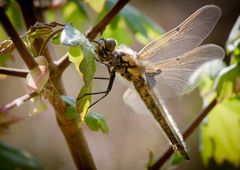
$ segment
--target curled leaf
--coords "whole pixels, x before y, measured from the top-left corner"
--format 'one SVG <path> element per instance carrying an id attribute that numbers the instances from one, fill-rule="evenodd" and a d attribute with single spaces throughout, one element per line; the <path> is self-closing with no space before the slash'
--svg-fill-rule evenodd
<path id="1" fill-rule="evenodd" d="M 11 41 L 13 40 L 3 40 L 5 41 L 1 41 L 0 44 L 0 55 L 3 55 L 11 53 L 15 48 L 15 46 L 13 42 Z"/>
<path id="2" fill-rule="evenodd" d="M 36 62 L 40 65 L 30 70 L 26 78 L 27 82 L 27 87 L 28 85 L 29 89 L 37 92 L 40 93 L 44 87 L 47 82 L 49 78 L 49 74 L 50 74 L 48 69 L 48 65 L 47 61 L 44 56 L 40 56 L 36 58 L 35 57 Z"/>
<path id="3" fill-rule="evenodd" d="M 74 46 L 81 45 L 91 50 L 92 52 L 94 48 L 93 46 L 85 36 L 71 25 L 72 24 L 67 24 L 64 28 L 63 32 L 62 30 L 61 38 L 60 40 L 63 45 L 70 46 Z"/>

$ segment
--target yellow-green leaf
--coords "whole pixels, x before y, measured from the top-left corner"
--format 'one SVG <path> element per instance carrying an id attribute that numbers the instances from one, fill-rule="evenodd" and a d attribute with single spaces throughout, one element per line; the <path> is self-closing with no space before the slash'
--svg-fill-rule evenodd
<path id="1" fill-rule="evenodd" d="M 224 100 L 221 104 L 217 104 L 210 112 L 206 122 L 201 126 L 201 138 L 202 142 L 201 147 L 201 154 L 204 164 L 208 165 L 210 159 L 214 159 L 217 164 L 221 165 L 226 161 L 239 168 L 240 164 L 240 135 L 239 131 L 240 127 L 240 97 L 234 97 Z"/>
<path id="2" fill-rule="evenodd" d="M 98 130 L 102 131 L 102 133 L 108 134 L 109 130 L 105 120 L 105 117 L 102 115 L 98 113 L 94 112 L 89 112 L 86 118 L 86 123 L 89 128 L 93 131 L 100 131 Z"/>
<path id="3" fill-rule="evenodd" d="M 94 11 L 98 13 L 101 12 L 104 6 L 106 0 L 84 0 L 84 2 L 88 4 L 90 6 L 91 6 Z"/>

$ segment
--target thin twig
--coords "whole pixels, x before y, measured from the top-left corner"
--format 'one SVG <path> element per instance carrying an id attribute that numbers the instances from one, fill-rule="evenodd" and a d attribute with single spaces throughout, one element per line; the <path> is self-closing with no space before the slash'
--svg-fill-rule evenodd
<path id="1" fill-rule="evenodd" d="M 183 138 L 186 139 L 197 129 L 202 121 L 213 108 L 217 103 L 217 99 L 215 98 L 206 108 L 201 111 L 201 112 L 196 118 L 193 122 L 191 122 L 189 126 L 185 129 L 183 134 Z M 167 151 L 150 167 L 148 167 L 148 170 L 157 170 L 161 168 L 164 164 L 170 157 L 173 153 L 174 152 L 172 148 L 173 147 L 169 147 Z"/>
<path id="2" fill-rule="evenodd" d="M 13 76 L 25 78 L 29 72 L 28 70 L 24 69 L 6 68 L 8 67 L 0 67 L 0 74 L 4 74 L 9 76 Z"/>
<path id="3" fill-rule="evenodd" d="M 24 95 L 16 99 L 15 99 L 12 101 L 2 106 L 0 106 L 0 113 L 4 113 L 8 111 L 17 106 L 18 106 L 22 105 L 25 101 L 29 100 L 29 99 L 38 95 L 38 93 L 34 92 L 33 93 L 27 94 Z"/>
<path id="4" fill-rule="evenodd" d="M 11 23 L 9 19 L 6 14 L 3 6 L 0 6 L 0 20 L 3 26 L 3 27 L 14 43 L 17 49 L 25 63 L 28 67 L 29 69 L 33 69 L 34 67 L 38 66 L 38 65 L 32 56 L 29 52 L 24 44 L 17 33 L 17 32 Z"/>
<path id="5" fill-rule="evenodd" d="M 115 5 L 107 14 L 99 23 L 92 28 L 91 28 L 85 33 L 86 37 L 90 39 L 94 39 L 98 33 L 102 33 L 107 25 L 111 22 L 111 21 L 119 12 L 130 0 L 119 0 Z M 64 70 L 71 62 L 69 60 L 67 55 L 65 55 L 58 61 L 62 61 L 58 63 L 58 67 L 63 66 Z"/>

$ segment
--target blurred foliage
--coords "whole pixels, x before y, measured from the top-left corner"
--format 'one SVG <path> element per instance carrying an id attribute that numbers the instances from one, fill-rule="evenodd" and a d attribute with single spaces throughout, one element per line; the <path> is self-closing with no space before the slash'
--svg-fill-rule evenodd
<path id="1" fill-rule="evenodd" d="M 4 144 L 1 141 L 0 143 L 0 169 L 3 170 L 25 170 L 43 170 L 43 168 L 39 161 L 37 160 L 31 155 L 27 152 L 16 149 L 8 145 Z"/>
<path id="2" fill-rule="evenodd" d="M 201 91 L 204 95 L 205 103 L 208 103 L 210 98 L 217 96 L 218 103 L 209 114 L 201 128 L 201 151 L 203 162 L 208 165 L 209 160 L 214 160 L 220 164 L 227 161 L 236 166 L 240 166 L 239 159 L 240 161 L 240 136 L 239 129 L 240 115 L 239 111 L 240 103 L 239 93 L 240 89 L 240 70 L 239 66 L 240 56 L 240 21 L 237 21 L 229 37 L 227 44 L 227 50 L 231 57 L 231 65 L 225 68 L 219 75 L 216 82 L 214 84 L 214 78 L 208 77 L 204 78 L 203 90 Z M 84 83 L 81 88 L 76 101 L 68 96 L 61 97 L 67 105 L 66 115 L 69 119 L 78 120 L 80 125 L 86 120 L 88 127 L 94 131 L 101 131 L 106 134 L 109 131 L 103 116 L 97 113 L 91 112 L 87 114 L 88 108 L 91 104 L 91 95 L 82 96 L 86 94 L 92 93 L 92 82 L 95 71 L 95 67 L 94 52 L 88 41 L 82 38 L 83 34 L 76 33 L 73 29 L 72 37 L 67 37 L 65 42 L 61 41 L 62 44 L 69 45 L 69 58 L 71 62 L 75 64 L 77 70 L 82 78 Z M 105 29 L 102 36 L 116 39 L 119 44 L 124 43 L 130 45 L 135 39 L 140 43 L 145 44 L 159 36 L 164 32 L 162 28 L 130 5 L 126 5 Z M 81 31 L 85 30 L 91 24 L 92 20 L 98 21 L 103 18 L 117 1 L 111 0 L 107 1 L 103 0 L 68 0 L 61 11 L 61 22 L 67 23 L 71 23 Z M 20 167 L 22 170 L 26 167 L 29 169 L 43 169 L 36 160 L 17 150 L 1 144 L 0 155 L 0 169 L 4 169 Z M 31 30 L 22 39 L 31 51 L 32 39 L 39 37 L 44 37 L 45 41 L 55 31 L 55 27 L 53 27 L 47 25 L 38 27 L 36 26 Z M 16 1 L 12 0 L 8 2 L 7 14 L 16 28 L 23 29 L 23 19 Z M 11 41 L 9 40 L 0 44 L 1 53 L 0 56 L 0 66 L 4 65 L 13 49 L 11 45 Z M 46 10 L 46 17 L 48 21 L 55 21 L 59 17 L 53 9 Z M 182 161 L 176 156 L 172 156 L 172 164 L 178 164 Z M 207 96 L 208 92 L 212 89 L 213 85 L 217 91 L 211 97 Z M 7 39 L 3 32 L 2 26 L 0 29 L 0 40 Z M 56 44 L 60 43 L 60 36 L 56 36 L 52 42 Z"/>
<path id="3" fill-rule="evenodd" d="M 240 111 L 239 113 L 240 107 L 240 62 L 239 58 L 240 44 L 240 16 L 230 34 L 227 42 L 226 47 L 228 53 L 231 58 L 231 65 L 221 70 L 221 71 L 215 81 L 215 83 L 213 79 L 204 79 L 205 83 L 202 89 L 205 92 L 208 87 L 209 89 L 213 86 L 216 91 L 215 95 L 217 98 L 218 103 L 210 112 L 208 116 L 205 120 L 201 127 L 201 151 L 202 159 L 205 165 L 209 165 L 210 161 L 215 161 L 218 165 L 222 165 L 227 162 L 228 162 L 236 167 L 240 167 L 240 135 L 239 131 L 240 127 Z M 205 97 L 204 102 L 208 104 L 209 98 Z"/>
<path id="4" fill-rule="evenodd" d="M 129 32 L 127 28 L 129 28 L 131 32 L 133 32 L 135 36 L 135 37 L 140 43 L 145 44 L 159 36 L 164 32 L 162 28 L 154 22 L 147 17 L 141 13 L 135 8 L 130 5 L 126 5 L 118 14 L 113 20 L 107 27 L 103 34 L 104 37 L 110 37 L 116 39 L 119 43 L 123 43 L 129 45 L 131 42 L 129 36 Z M 115 0 L 109 0 L 108 2 L 107 0 L 103 9 L 99 14 L 98 16 L 98 20 L 104 16 L 105 16 L 107 12 L 111 9 L 116 2 Z"/>

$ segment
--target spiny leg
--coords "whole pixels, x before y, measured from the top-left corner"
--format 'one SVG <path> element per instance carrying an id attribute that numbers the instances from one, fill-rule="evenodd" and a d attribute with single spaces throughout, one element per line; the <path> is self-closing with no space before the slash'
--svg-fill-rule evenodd
<path id="1" fill-rule="evenodd" d="M 97 103 L 108 95 L 112 88 L 114 80 L 115 80 L 115 73 L 113 70 L 110 74 L 110 77 L 108 78 L 99 78 L 102 79 L 106 80 L 108 79 L 109 81 L 108 86 L 106 91 L 91 93 L 87 93 L 82 96 L 81 96 L 78 98 L 76 99 L 79 100 L 84 97 L 88 95 L 92 95 L 105 94 L 97 100 L 88 107 L 87 112 L 90 108 L 91 107 Z"/>

